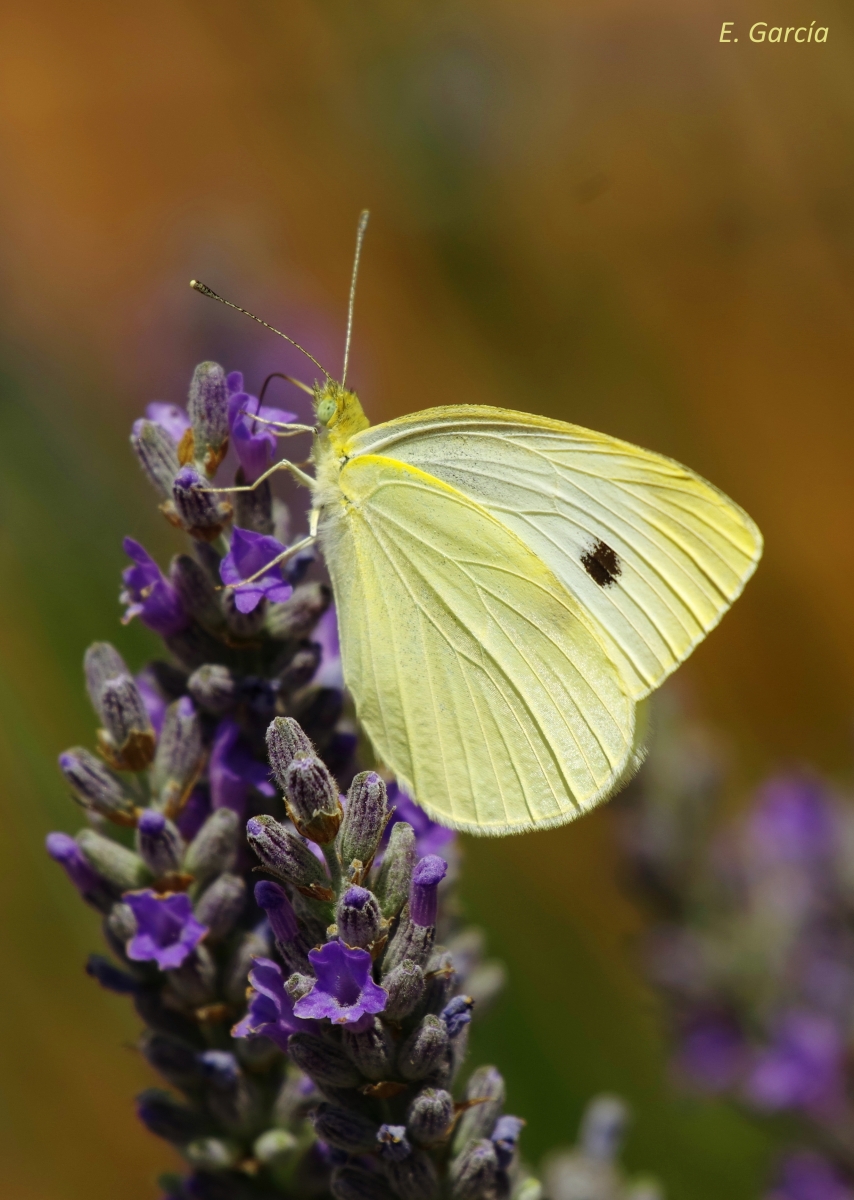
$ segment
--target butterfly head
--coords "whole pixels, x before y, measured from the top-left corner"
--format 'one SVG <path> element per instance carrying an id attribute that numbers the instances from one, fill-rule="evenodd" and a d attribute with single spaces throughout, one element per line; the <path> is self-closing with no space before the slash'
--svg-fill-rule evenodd
<path id="1" fill-rule="evenodd" d="M 317 420 L 322 429 L 328 432 L 330 439 L 337 444 L 342 444 L 354 435 L 369 426 L 369 422 L 355 393 L 349 391 L 333 380 L 327 380 L 324 384 L 318 387 L 315 393 L 315 412 Z"/>

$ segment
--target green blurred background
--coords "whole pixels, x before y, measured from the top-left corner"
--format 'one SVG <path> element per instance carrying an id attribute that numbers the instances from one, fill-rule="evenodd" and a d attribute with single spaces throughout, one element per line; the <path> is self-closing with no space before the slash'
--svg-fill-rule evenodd
<path id="1" fill-rule="evenodd" d="M 365 0 L 151 0 L 142 6 L 96 0 L 32 0 L 0 9 L 0 551 L 2 841 L 0 845 L 0 1195 L 18 1200 L 144 1200 L 171 1155 L 135 1125 L 130 1096 L 147 1081 L 127 1005 L 83 976 L 82 957 L 99 943 L 97 924 L 41 850 L 45 831 L 77 824 L 53 764 L 60 748 L 92 737 L 79 671 L 86 643 L 112 636 L 136 667 L 151 648 L 144 630 L 119 627 L 116 594 L 124 532 L 166 557 L 178 542 L 158 516 L 126 443 L 130 421 L 152 397 L 182 402 L 194 362 L 211 356 L 259 381 L 264 370 L 297 365 L 271 337 L 189 292 L 195 275 L 339 361 L 355 219 L 364 205 L 373 211 L 361 280 L 351 378 L 374 422 L 433 403 L 488 402 L 559 416 L 681 458 L 746 506 L 766 534 L 766 558 L 744 597 L 678 676 L 683 696 L 728 739 L 736 797 L 772 764 L 805 758 L 836 775 L 848 772 L 851 722 L 854 446 L 854 13 L 836 1 L 775 0 L 773 14 L 745 1 Z M 671 1200 L 756 1197 L 770 1143 L 763 1132 L 720 1107 L 673 1096 L 668 1085 L 654 1002 L 638 981 L 633 954 L 641 920 L 617 886 L 612 817 L 606 809 L 558 832 L 499 842 L 466 842 L 466 904 L 510 969 L 510 990 L 474 1042 L 507 1073 L 511 1110 L 528 1117 L 527 1155 L 571 1138 L 584 1099 L 603 1087 L 626 1095 L 636 1111 L 627 1160 L 662 1176 Z M 827 45 L 753 45 L 745 32 L 755 19 L 796 26 L 816 19 L 830 28 Z M 739 44 L 719 44 L 721 21 L 735 21 Z"/>

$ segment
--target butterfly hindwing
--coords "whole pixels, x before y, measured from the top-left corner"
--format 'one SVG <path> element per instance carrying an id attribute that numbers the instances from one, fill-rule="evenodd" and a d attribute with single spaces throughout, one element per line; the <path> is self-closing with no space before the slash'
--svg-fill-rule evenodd
<path id="1" fill-rule="evenodd" d="M 340 503 L 325 510 L 321 533 L 337 601 L 345 678 L 362 723 L 380 756 L 430 813 L 447 824 L 483 834 L 502 834 L 563 823 L 608 796 L 633 763 L 634 707 L 610 658 L 581 610 L 547 565 L 510 530 L 471 498 L 417 468 L 378 455 L 358 454 L 340 471 Z"/>
<path id="2" fill-rule="evenodd" d="M 737 598 L 761 556 L 761 534 L 746 513 L 710 484 L 672 460 L 610 437 L 558 421 L 484 406 L 457 406 L 432 409 L 370 428 L 353 439 L 352 453 L 382 454 L 418 467 L 470 497 L 520 538 L 549 568 L 588 614 L 634 699 L 645 697 L 685 659 Z"/>

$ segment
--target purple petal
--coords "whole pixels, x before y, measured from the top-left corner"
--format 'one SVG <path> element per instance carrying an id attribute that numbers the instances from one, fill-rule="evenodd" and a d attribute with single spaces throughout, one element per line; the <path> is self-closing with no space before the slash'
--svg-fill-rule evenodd
<path id="1" fill-rule="evenodd" d="M 150 402 L 145 410 L 147 418 L 159 425 L 171 436 L 176 443 L 180 442 L 184 434 L 190 427 L 190 422 L 185 410 L 175 405 L 162 402 Z"/>

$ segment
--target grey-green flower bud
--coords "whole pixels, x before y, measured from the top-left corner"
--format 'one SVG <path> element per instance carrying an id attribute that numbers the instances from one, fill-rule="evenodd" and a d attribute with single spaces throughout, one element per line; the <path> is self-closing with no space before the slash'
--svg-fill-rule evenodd
<path id="1" fill-rule="evenodd" d="M 120 779 L 109 770 L 100 759 L 84 748 L 74 747 L 64 752 L 59 758 L 59 764 L 66 781 L 70 785 L 75 800 L 85 808 L 106 817 L 120 825 L 133 825 L 136 817 L 136 807 L 133 800 L 125 791 Z"/>
<path id="2" fill-rule="evenodd" d="M 141 418 L 134 423 L 130 440 L 133 449 L 148 479 L 163 498 L 170 496 L 172 483 L 180 467 L 176 444 L 164 428 L 155 422 Z"/>
<path id="3" fill-rule="evenodd" d="M 217 635 L 226 623 L 217 591 L 214 584 L 205 568 L 191 556 L 183 554 L 175 557 L 170 565 L 169 578 L 178 593 L 185 611 L 206 630 Z"/>
<path id="4" fill-rule="evenodd" d="M 218 664 L 206 664 L 197 669 L 188 679 L 187 686 L 189 693 L 200 707 L 206 711 L 220 716 L 230 712 L 235 706 L 239 697 L 239 682 L 228 667 Z"/>
<path id="5" fill-rule="evenodd" d="M 201 724 L 193 702 L 188 696 L 183 696 L 166 708 L 153 766 L 151 779 L 158 806 L 171 816 L 177 814 L 200 769 L 203 753 Z"/>
<path id="6" fill-rule="evenodd" d="M 383 976 L 383 987 L 388 991 L 388 999 L 384 1013 L 385 1019 L 396 1022 L 403 1020 L 415 1010 L 425 992 L 425 980 L 422 968 L 411 960 L 405 959 L 390 972 Z"/>
<path id="7" fill-rule="evenodd" d="M 197 1051 L 186 1043 L 178 1039 L 164 1034 L 146 1030 L 141 1037 L 139 1048 L 146 1061 L 172 1085 L 181 1089 L 188 1089 L 199 1085 L 203 1078 L 197 1058 Z"/>
<path id="8" fill-rule="evenodd" d="M 304 836 L 321 845 L 327 845 L 335 839 L 343 816 L 336 782 L 321 759 L 313 756 L 295 758 L 288 767 L 285 777 L 285 793 L 287 800 L 288 813 L 298 831 Z"/>
<path id="9" fill-rule="evenodd" d="M 348 1028 L 343 1029 L 342 1042 L 343 1048 L 366 1078 L 372 1081 L 382 1081 L 390 1078 L 393 1072 L 395 1046 L 388 1029 L 375 1017 L 373 1024 L 363 1031 L 354 1031 Z"/>
<path id="10" fill-rule="evenodd" d="M 151 882 L 152 876 L 142 859 L 134 852 L 92 830 L 83 829 L 76 836 L 77 843 L 93 870 L 107 883 L 121 892 L 139 889 Z"/>
<path id="11" fill-rule="evenodd" d="M 257 1160 L 265 1165 L 277 1165 L 288 1159 L 299 1148 L 299 1142 L 294 1134 L 284 1129 L 274 1128 L 266 1131 L 257 1138 L 253 1145 L 253 1155 Z"/>
<path id="12" fill-rule="evenodd" d="M 280 789 L 285 792 L 288 769 L 297 757 L 311 757 L 315 753 L 313 745 L 297 722 L 291 718 L 276 717 L 267 728 L 266 739 L 269 763 Z"/>
<path id="13" fill-rule="evenodd" d="M 243 911 L 246 899 L 246 884 L 242 877 L 231 873 L 223 873 L 209 885 L 195 905 L 195 918 L 208 928 L 207 941 L 212 942 L 220 941 L 231 933 Z"/>
<path id="14" fill-rule="evenodd" d="M 320 1037 L 310 1034 L 297 1033 L 292 1035 L 288 1042 L 288 1051 L 292 1060 L 320 1087 L 333 1087 L 352 1088 L 358 1086 L 362 1079 L 360 1072 L 342 1050 Z"/>
<path id="15" fill-rule="evenodd" d="M 246 932 L 240 939 L 226 965 L 223 982 L 223 997 L 231 1004 L 237 1006 L 245 1002 L 248 972 L 252 969 L 252 962 L 255 957 L 268 957 L 271 949 L 266 939 L 255 932 Z"/>
<path id="16" fill-rule="evenodd" d="M 226 452 L 228 440 L 228 392 L 225 374 L 222 367 L 213 362 L 203 362 L 196 367 L 191 382 L 187 409 L 193 432 L 193 457 L 202 464 L 210 477 L 214 474 Z"/>
<path id="17" fill-rule="evenodd" d="M 394 1200 L 394 1195 L 383 1178 L 378 1174 L 350 1165 L 336 1168 L 331 1175 L 330 1190 L 335 1200 Z"/>
<path id="18" fill-rule="evenodd" d="M 355 776 L 348 791 L 344 814 L 337 842 L 342 864 L 346 872 L 353 862 L 362 863 L 361 877 L 353 881 L 360 884 L 374 857 L 388 817 L 387 793 L 384 781 L 374 772 L 363 772 Z"/>
<path id="19" fill-rule="evenodd" d="M 430 1074 L 441 1062 L 445 1055 L 449 1041 L 446 1027 L 443 1021 L 432 1014 L 427 1014 L 402 1044 L 398 1053 L 398 1069 L 403 1078 L 409 1080 L 419 1080 Z"/>
<path id="20" fill-rule="evenodd" d="M 332 597 L 331 590 L 324 584 L 312 582 L 298 585 L 288 601 L 270 606 L 267 616 L 267 629 L 272 637 L 285 641 L 299 641 L 310 633 L 322 615 L 329 607 Z"/>
<path id="21" fill-rule="evenodd" d="M 469 1079 L 465 1091 L 465 1099 L 469 1101 L 481 1101 L 464 1112 L 456 1128 L 453 1146 L 455 1153 L 459 1152 L 468 1141 L 488 1137 L 501 1113 L 505 1099 L 505 1085 L 502 1077 L 494 1066 L 482 1066 L 475 1070 Z"/>
<path id="22" fill-rule="evenodd" d="M 453 1098 L 448 1091 L 438 1088 L 424 1088 L 415 1098 L 410 1106 L 407 1118 L 407 1128 L 411 1138 L 416 1142 L 425 1145 L 431 1145 L 442 1140 L 451 1129 L 455 1114 Z"/>
<path id="23" fill-rule="evenodd" d="M 452 1200 L 481 1200 L 485 1196 L 493 1196 L 498 1182 L 498 1161 L 495 1148 L 489 1139 L 483 1138 L 468 1143 L 460 1154 L 450 1163 L 449 1174 Z"/>
<path id="24" fill-rule="evenodd" d="M 368 1153 L 375 1148 L 378 1128 L 375 1122 L 360 1113 L 324 1102 L 319 1105 L 312 1116 L 315 1132 L 319 1138 L 336 1148 L 352 1154 Z"/>
<path id="25" fill-rule="evenodd" d="M 176 826 L 162 813 L 155 809 L 146 809 L 140 814 L 136 833 L 136 845 L 138 853 L 156 878 L 178 871 L 184 854 L 184 842 Z"/>
<path id="26" fill-rule="evenodd" d="M 189 847 L 184 862 L 184 869 L 195 877 L 198 883 L 203 883 L 221 873 L 232 869 L 238 852 L 240 819 L 232 809 L 220 808 L 211 813 Z"/>
<path id="27" fill-rule="evenodd" d="M 417 856 L 414 829 L 406 822 L 399 821 L 393 826 L 383 861 L 372 889 L 379 899 L 383 915 L 388 919 L 395 917 L 408 898 L 412 877 Z"/>
<path id="28" fill-rule="evenodd" d="M 241 1157 L 241 1149 L 238 1144 L 224 1139 L 211 1137 L 203 1137 L 192 1141 L 184 1147 L 183 1152 L 190 1163 L 196 1168 L 207 1171 L 218 1171 L 227 1170 L 237 1165 Z"/>
<path id="29" fill-rule="evenodd" d="M 432 950 L 435 934 L 435 926 L 422 926 L 410 921 L 408 907 L 402 914 L 396 931 L 386 951 L 383 961 L 383 974 L 392 972 L 401 962 L 407 959 L 422 966 L 428 961 Z"/>
<path id="30" fill-rule="evenodd" d="M 377 900 L 371 892 L 363 887 L 351 886 L 344 893 L 339 901 L 336 911 L 336 921 L 339 938 L 349 947 L 367 948 L 376 941 L 380 933 L 381 919 Z"/>
<path id="31" fill-rule="evenodd" d="M 98 744 L 101 752 L 111 765 L 121 770 L 141 771 L 150 765 L 155 753 L 156 744 L 155 737 L 142 697 L 134 680 L 129 674 L 123 674 L 106 680 L 101 687 L 98 700 L 98 709 L 104 728 L 98 731 Z"/>
<path id="32" fill-rule="evenodd" d="M 397 1195 L 406 1200 L 437 1200 L 440 1190 L 438 1177 L 435 1165 L 429 1155 L 422 1150 L 416 1148 L 409 1156 L 401 1160 L 383 1160 L 383 1167 L 387 1177 Z"/>
<path id="33" fill-rule="evenodd" d="M 305 893 L 320 899 L 332 900 L 332 894 L 328 878 L 321 864 L 308 847 L 271 816 L 265 814 L 249 819 L 246 828 L 248 841 L 264 866 L 282 880 L 295 886 Z"/>

